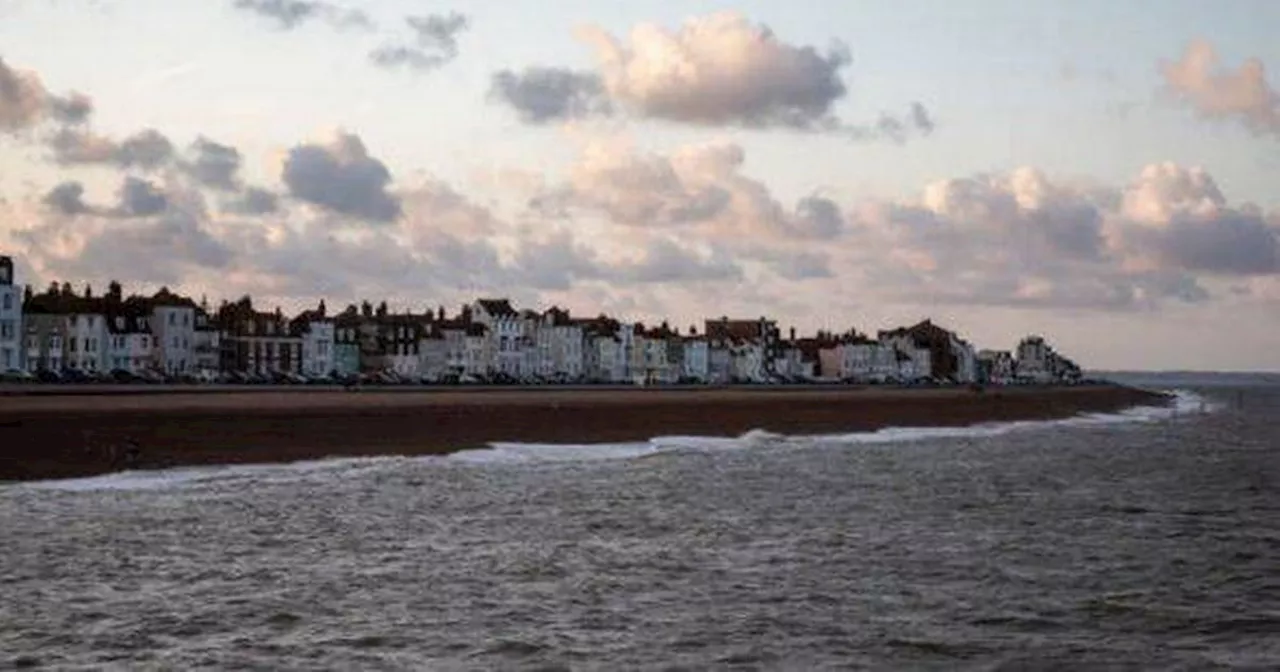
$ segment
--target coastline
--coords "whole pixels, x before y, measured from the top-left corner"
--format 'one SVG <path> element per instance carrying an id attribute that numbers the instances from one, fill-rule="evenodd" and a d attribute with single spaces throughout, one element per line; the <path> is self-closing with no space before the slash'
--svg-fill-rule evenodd
<path id="1" fill-rule="evenodd" d="M 960 426 L 1023 420 L 1049 420 L 1169 402 L 1164 394 L 1113 384 L 1062 387 L 1000 387 L 978 392 L 965 388 L 640 388 L 570 389 L 542 388 L 450 390 L 274 391 L 164 391 L 78 394 L 12 394 L 0 397 L 0 481 L 22 481 L 93 476 L 120 470 L 221 464 L 278 463 L 329 458 L 387 455 L 437 455 L 504 442 L 585 444 L 645 440 L 662 435 L 738 436 L 755 429 L 786 434 L 822 434 L 872 431 L 888 427 Z"/>

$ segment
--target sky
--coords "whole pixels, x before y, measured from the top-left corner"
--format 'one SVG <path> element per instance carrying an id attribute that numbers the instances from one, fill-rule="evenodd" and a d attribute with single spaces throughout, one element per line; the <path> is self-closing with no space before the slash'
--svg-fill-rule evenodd
<path id="1" fill-rule="evenodd" d="M 985 347 L 1011 349 L 1024 334 L 1039 333 L 1089 369 L 1280 370 L 1280 78 L 1267 69 L 1280 67 L 1280 3 L 1259 0 L 1145 3 L 972 1 L 596 2 L 562 0 L 454 3 L 412 0 L 0 0 L 0 252 L 16 258 L 20 280 L 41 288 L 54 280 L 148 292 L 164 286 L 215 302 L 251 293 L 260 307 L 298 308 L 385 299 L 397 311 L 458 305 L 481 296 L 683 327 L 720 315 L 776 318 L 784 328 L 875 331 L 931 318 Z"/>

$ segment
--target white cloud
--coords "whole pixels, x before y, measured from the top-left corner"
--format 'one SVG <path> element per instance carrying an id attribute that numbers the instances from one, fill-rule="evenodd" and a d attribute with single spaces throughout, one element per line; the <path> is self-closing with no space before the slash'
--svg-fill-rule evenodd
<path id="1" fill-rule="evenodd" d="M 1215 48 L 1207 41 L 1200 39 L 1191 42 L 1177 62 L 1161 62 L 1159 69 L 1167 89 L 1205 118 L 1236 120 L 1254 133 L 1280 135 L 1280 93 L 1268 82 L 1265 65 L 1257 58 L 1246 59 L 1236 70 L 1223 70 Z"/>

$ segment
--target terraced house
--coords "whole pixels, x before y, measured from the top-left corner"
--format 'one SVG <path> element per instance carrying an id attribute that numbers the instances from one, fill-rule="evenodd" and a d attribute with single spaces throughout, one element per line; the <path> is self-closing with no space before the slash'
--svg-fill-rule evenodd
<path id="1" fill-rule="evenodd" d="M 14 263 L 11 257 L 0 255 L 0 373 L 11 370 L 22 370 L 24 358 L 23 301 L 24 287 L 15 282 Z"/>

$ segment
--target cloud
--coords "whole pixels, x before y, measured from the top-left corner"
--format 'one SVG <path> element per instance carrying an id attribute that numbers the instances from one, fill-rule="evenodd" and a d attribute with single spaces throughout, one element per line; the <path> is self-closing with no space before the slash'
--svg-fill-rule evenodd
<path id="1" fill-rule="evenodd" d="M 399 218 L 402 212 L 400 199 L 386 191 L 392 179 L 390 172 L 381 161 L 369 155 L 362 141 L 357 135 L 339 132 L 333 142 L 326 144 L 301 144 L 290 150 L 284 166 L 282 178 L 292 196 L 336 213 L 378 222 L 389 222 Z"/>
<path id="2" fill-rule="evenodd" d="M 859 269 L 859 287 L 902 301 L 997 306 L 1107 310 L 1155 309 L 1168 302 L 1196 303 L 1213 299 L 1210 289 L 1232 278 L 1280 274 L 1280 228 L 1253 205 L 1229 206 L 1212 178 L 1203 170 L 1168 163 L 1148 165 L 1133 183 L 1113 189 L 1053 180 L 1034 168 L 1021 168 L 1008 173 L 943 180 L 926 186 L 919 198 L 904 202 L 876 201 L 864 203 L 857 211 L 849 246 L 837 250 L 840 265 Z"/>
<path id="3" fill-rule="evenodd" d="M 74 125 L 86 122 L 94 110 L 94 103 L 88 96 L 77 92 L 73 92 L 64 97 L 52 96 L 48 98 L 49 113 L 57 121 L 65 124 Z"/>
<path id="4" fill-rule="evenodd" d="M 1280 273 L 1280 228 L 1268 220 L 1260 209 L 1248 204 L 1231 208 L 1213 178 L 1204 169 L 1166 162 L 1149 165 L 1125 191 L 1121 207 L 1128 224 L 1120 232 L 1133 254 L 1150 265 L 1218 275 L 1263 275 Z"/>
<path id="5" fill-rule="evenodd" d="M 181 161 L 181 169 L 203 186 L 224 191 L 234 191 L 240 188 L 239 173 L 243 157 L 235 147 L 218 143 L 200 136 L 192 144 L 189 151 L 193 155 L 193 159 Z"/>
<path id="6" fill-rule="evenodd" d="M 737 253 L 743 258 L 763 262 L 773 273 L 784 280 L 796 282 L 810 280 L 834 278 L 835 274 L 831 267 L 831 257 L 827 252 L 802 249 L 790 249 L 774 246 L 769 247 L 750 245 Z"/>
<path id="7" fill-rule="evenodd" d="M 613 112 L 613 106 L 606 96 L 600 78 L 592 73 L 560 68 L 528 67 L 520 72 L 502 70 L 492 75 L 489 98 L 507 104 L 515 110 L 522 121 L 532 124 L 541 124 L 597 116 L 610 116 Z"/>
<path id="8" fill-rule="evenodd" d="M 561 120 L 608 116 L 621 112 L 632 117 L 706 127 L 737 127 L 753 129 L 782 129 L 839 134 L 856 141 L 885 140 L 900 142 L 914 135 L 929 135 L 935 127 L 927 108 L 915 101 L 903 115 L 883 113 L 873 123 L 859 124 L 840 119 L 834 108 L 849 93 L 842 74 L 852 61 L 847 47 L 837 42 L 825 50 L 781 41 L 768 26 L 753 24 L 738 12 L 720 12 L 688 19 L 675 30 L 647 22 L 634 27 L 626 38 L 619 38 L 592 24 L 579 29 L 578 36 L 596 51 L 598 73 L 550 67 L 529 68 L 521 72 L 501 70 L 492 75 L 490 100 L 511 106 L 524 122 L 538 124 Z"/>
<path id="9" fill-rule="evenodd" d="M 249 187 L 235 198 L 225 202 L 222 209 L 228 213 L 253 216 L 276 213 L 280 207 L 280 200 L 278 195 L 268 190 L 256 187 Z"/>
<path id="10" fill-rule="evenodd" d="M 87 119 L 93 109 L 92 100 L 83 94 L 73 92 L 64 97 L 53 95 L 44 86 L 39 76 L 33 72 L 12 68 L 0 57 L 0 132 L 16 132 L 29 129 L 49 119 L 68 124 L 80 123 Z"/>
<path id="11" fill-rule="evenodd" d="M 160 132 L 153 129 L 144 129 L 119 141 L 87 131 L 64 128 L 52 136 L 49 143 L 54 153 L 53 160 L 62 165 L 90 164 L 109 165 L 121 168 L 135 168 L 150 170 L 166 165 L 173 159 L 175 152 L 172 142 Z"/>
<path id="12" fill-rule="evenodd" d="M 274 21 L 280 29 L 291 30 L 311 21 L 324 21 L 339 29 L 354 28 L 373 28 L 373 23 L 369 16 L 361 10 L 346 8 L 320 0 L 234 0 L 234 8 L 252 12 Z"/>
<path id="13" fill-rule="evenodd" d="M 566 218 L 581 214 L 602 216 L 613 223 L 637 227 L 691 227 L 719 235 L 832 240 L 844 234 L 847 224 L 839 206 L 829 199 L 814 194 L 800 199 L 793 210 L 782 206 L 765 184 L 741 173 L 746 154 L 738 144 L 720 142 L 687 146 L 667 155 L 639 153 L 629 148 L 590 143 L 570 172 L 567 183 L 546 188 L 530 202 L 535 211 Z"/>
<path id="14" fill-rule="evenodd" d="M 847 91 L 840 72 L 852 62 L 847 49 L 838 44 L 823 52 L 811 46 L 794 46 L 781 41 L 767 27 L 751 24 L 741 13 L 725 12 L 687 19 L 677 31 L 653 24 L 641 24 L 632 30 L 626 43 L 595 26 L 580 30 L 582 38 L 595 48 L 606 87 L 612 98 L 632 108 L 642 116 L 703 125 L 783 126 L 806 129 L 831 123 L 834 105 Z"/>
<path id="15" fill-rule="evenodd" d="M 604 271 L 606 277 L 612 281 L 627 284 L 677 283 L 693 283 L 710 281 L 739 280 L 743 279 L 743 270 L 724 249 L 713 247 L 709 253 L 702 253 L 669 238 L 659 238 L 650 242 L 639 259 L 613 264 Z"/>
<path id="16" fill-rule="evenodd" d="M 65 181 L 50 189 L 42 199 L 42 203 L 49 207 L 59 214 L 68 215 L 78 215 L 93 212 L 96 210 L 88 205 L 83 200 L 85 189 L 82 183 L 75 181 Z"/>
<path id="17" fill-rule="evenodd" d="M 1196 40 L 1190 43 L 1179 60 L 1174 62 L 1164 61 L 1158 66 L 1166 87 L 1180 100 L 1205 118 L 1237 121 L 1256 134 L 1280 135 L 1280 94 L 1268 83 L 1264 64 L 1256 58 L 1247 59 L 1235 71 L 1224 71 L 1221 67 L 1219 57 L 1211 44 L 1204 40 Z"/>
<path id="18" fill-rule="evenodd" d="M 119 191 L 120 204 L 116 211 L 118 215 L 125 217 L 145 217 L 157 214 L 165 210 L 168 204 L 168 199 L 164 192 L 148 181 L 131 176 L 126 176 Z"/>
<path id="19" fill-rule="evenodd" d="M 94 209 L 73 218 L 59 212 L 13 232 L 12 237 L 24 248 L 26 259 L 52 279 L 67 278 L 103 281 L 109 278 L 136 283 L 177 285 L 190 281 L 204 271 L 218 272 L 226 269 L 235 259 L 235 252 L 212 232 L 200 193 L 191 191 L 160 192 L 153 186 L 127 183 L 121 190 L 122 203 L 118 210 L 133 208 L 150 214 L 144 217 L 123 217 L 124 212 L 107 212 Z M 161 198 L 165 204 L 159 211 L 155 209 Z M 63 189 L 61 193 L 72 194 L 73 189 Z"/>
<path id="20" fill-rule="evenodd" d="M 382 67 L 393 67 L 404 66 L 421 71 L 431 70 L 443 66 L 458 56 L 458 35 L 469 27 L 469 19 L 464 15 L 454 12 L 443 15 L 408 16 L 405 21 L 415 34 L 414 45 L 389 45 L 378 48 L 370 54 L 371 61 Z"/>

